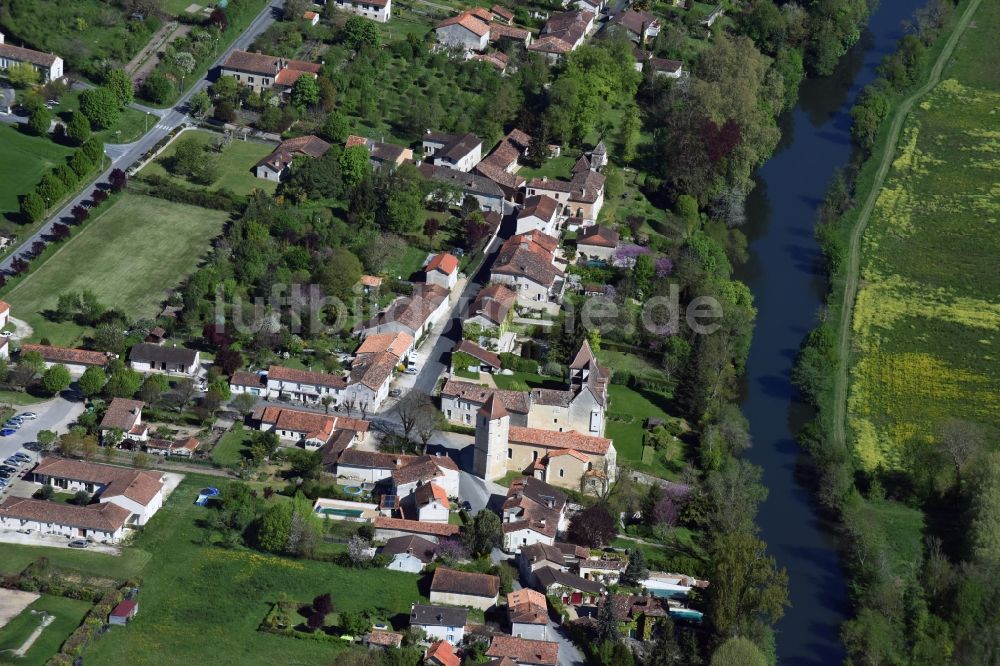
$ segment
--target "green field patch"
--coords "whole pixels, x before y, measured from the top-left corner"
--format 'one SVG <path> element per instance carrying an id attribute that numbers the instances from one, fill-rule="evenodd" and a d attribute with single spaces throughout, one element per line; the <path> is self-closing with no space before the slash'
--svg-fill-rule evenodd
<path id="1" fill-rule="evenodd" d="M 27 321 L 34 329 L 33 339 L 48 338 L 53 345 L 71 345 L 79 342 L 85 330 L 72 322 L 54 322 L 42 314 L 55 308 L 60 293 L 90 288 L 104 305 L 120 310 L 130 317 L 154 317 L 167 290 L 176 285 L 197 266 L 199 259 L 206 254 L 211 240 L 221 232 L 228 215 L 222 212 L 126 193 L 77 236 L 51 256 L 41 267 L 11 289 L 4 297 L 19 317 Z"/>
<path id="2" fill-rule="evenodd" d="M 6 124 L 0 124 L 0 217 L 5 218 L 2 222 L 4 234 L 18 233 L 19 225 L 15 224 L 20 206 L 19 196 L 31 191 L 47 171 L 56 166 L 63 164 L 66 158 L 72 154 L 72 149 L 55 143 L 46 137 L 29 136 Z"/>
<path id="3" fill-rule="evenodd" d="M 219 153 L 212 151 L 207 154 L 212 158 L 217 160 L 218 179 L 209 186 L 202 186 L 191 183 L 184 178 L 171 174 L 166 168 L 170 163 L 180 140 L 193 139 L 203 146 L 210 146 L 222 139 L 222 135 L 214 132 L 196 130 L 181 133 L 164 151 L 159 157 L 141 170 L 139 175 L 164 177 L 179 184 L 196 189 L 206 189 L 211 191 L 227 189 L 237 194 L 246 195 L 257 189 L 272 193 L 276 190 L 277 183 L 257 178 L 251 170 L 261 159 L 273 151 L 274 145 L 253 141 L 234 140 Z"/>
<path id="4" fill-rule="evenodd" d="M 44 595 L 35 601 L 0 630 L 0 661 L 7 663 L 15 663 L 21 666 L 41 666 L 59 651 L 60 646 L 80 624 L 92 605 L 90 602 L 54 596 Z M 44 629 L 23 657 L 15 659 L 4 651 L 18 649 L 31 634 L 41 625 L 42 613 L 54 616 L 54 620 Z"/>

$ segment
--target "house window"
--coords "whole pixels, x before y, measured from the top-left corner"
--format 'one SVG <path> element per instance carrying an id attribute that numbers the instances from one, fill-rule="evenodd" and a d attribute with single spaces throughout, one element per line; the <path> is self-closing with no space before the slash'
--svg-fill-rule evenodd
<path id="1" fill-rule="evenodd" d="M 248 83 L 254 83 L 254 77 L 250 76 L 247 77 Z"/>
<path id="2" fill-rule="evenodd" d="M 508 459 L 512 459 L 512 448 L 508 448 L 507 453 L 507 455 Z"/>
<path id="3" fill-rule="evenodd" d="M 564 477 L 564 469 L 560 469 L 559 472 L 559 476 L 560 478 Z"/>
<path id="4" fill-rule="evenodd" d="M 537 461 L 538 455 L 538 451 L 533 451 L 532 453 L 532 457 L 533 461 Z"/>

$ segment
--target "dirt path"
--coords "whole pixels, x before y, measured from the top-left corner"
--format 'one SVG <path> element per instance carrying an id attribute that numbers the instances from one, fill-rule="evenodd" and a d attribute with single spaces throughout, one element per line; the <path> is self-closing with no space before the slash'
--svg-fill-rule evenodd
<path id="1" fill-rule="evenodd" d="M 192 30 L 192 26 L 173 21 L 164 25 L 139 53 L 132 60 L 125 68 L 134 81 L 142 81 L 148 76 L 159 62 L 158 54 L 170 43 L 186 35 Z"/>
<path id="2" fill-rule="evenodd" d="M 861 240 L 883 185 L 896 155 L 896 147 L 903 124 L 913 105 L 939 82 L 944 68 L 950 59 L 959 40 L 969 25 L 982 0 L 972 0 L 959 20 L 935 62 L 927 80 L 921 87 L 900 103 L 892 120 L 884 152 L 870 189 L 849 238 L 848 255 L 843 298 L 838 329 L 838 350 L 839 362 L 834 382 L 833 415 L 833 440 L 842 447 L 846 447 L 846 419 L 851 343 L 851 327 L 859 277 Z"/>
<path id="3" fill-rule="evenodd" d="M 4 627 L 9 621 L 21 613 L 31 604 L 41 596 L 37 593 L 8 589 L 0 589 L 0 628 Z"/>
<path id="4" fill-rule="evenodd" d="M 13 317 L 9 317 L 8 321 L 15 326 L 15 329 L 11 336 L 13 340 L 18 341 L 30 338 L 34 332 L 32 327 L 23 320 Z"/>
<path id="5" fill-rule="evenodd" d="M 41 621 L 39 625 L 28 637 L 20 647 L 13 652 L 13 657 L 23 657 L 32 646 L 47 626 L 49 626 L 55 619 L 54 615 L 43 613 Z"/>

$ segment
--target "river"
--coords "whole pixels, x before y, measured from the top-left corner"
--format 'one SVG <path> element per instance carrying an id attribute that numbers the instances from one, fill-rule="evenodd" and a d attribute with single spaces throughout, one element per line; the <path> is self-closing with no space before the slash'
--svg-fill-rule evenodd
<path id="1" fill-rule="evenodd" d="M 743 411 L 749 419 L 753 444 L 746 457 L 764 469 L 763 479 L 770 497 L 761 507 L 758 522 L 772 554 L 788 570 L 791 607 L 776 628 L 779 663 L 801 665 L 840 664 L 845 657 L 838 638 L 840 625 L 849 615 L 846 582 L 832 533 L 821 521 L 812 495 L 796 478 L 801 453 L 793 435 L 810 414 L 809 407 L 800 402 L 790 379 L 793 361 L 803 337 L 814 327 L 826 293 L 820 250 L 813 235 L 816 210 L 835 171 L 848 163 L 851 153 L 849 110 L 863 86 L 875 78 L 878 64 L 902 35 L 901 25 L 925 0 L 884 0 L 871 16 L 868 29 L 831 76 L 803 82 L 797 107 L 779 119 L 783 137 L 773 157 L 757 172 L 757 186 L 747 201 L 749 259 L 735 274 L 751 287 L 759 314 L 748 361 Z"/>

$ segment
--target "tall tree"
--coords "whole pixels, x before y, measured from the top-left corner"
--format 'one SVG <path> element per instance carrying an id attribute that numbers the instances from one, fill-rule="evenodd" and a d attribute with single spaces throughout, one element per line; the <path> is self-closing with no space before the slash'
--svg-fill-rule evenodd
<path id="1" fill-rule="evenodd" d="M 712 550 L 711 585 L 707 593 L 708 611 L 707 616 L 719 635 L 727 636 L 754 634 L 756 625 L 762 624 L 770 625 L 781 618 L 788 603 L 788 577 L 786 571 L 778 568 L 773 557 L 768 555 L 766 544 L 755 536 L 745 531 L 718 535 Z"/>

